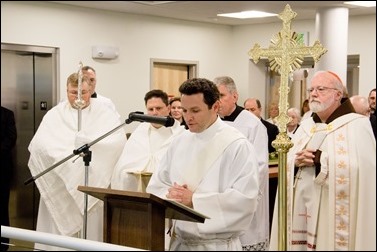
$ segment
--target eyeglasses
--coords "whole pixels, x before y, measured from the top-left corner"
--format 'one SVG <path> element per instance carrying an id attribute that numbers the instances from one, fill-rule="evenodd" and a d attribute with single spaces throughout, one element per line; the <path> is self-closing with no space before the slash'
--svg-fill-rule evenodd
<path id="1" fill-rule="evenodd" d="M 78 95 L 78 91 L 74 90 L 68 90 L 68 93 L 72 95 L 76 95 L 77 96 Z M 87 90 L 82 90 L 81 94 L 84 95 L 85 95 L 90 92 Z"/>
<path id="2" fill-rule="evenodd" d="M 317 93 L 323 94 L 327 91 L 326 90 L 330 89 L 335 90 L 339 90 L 335 88 L 326 87 L 318 86 L 320 87 L 312 88 L 308 88 L 307 91 L 308 93 L 312 93 L 313 91 L 317 91 Z"/>

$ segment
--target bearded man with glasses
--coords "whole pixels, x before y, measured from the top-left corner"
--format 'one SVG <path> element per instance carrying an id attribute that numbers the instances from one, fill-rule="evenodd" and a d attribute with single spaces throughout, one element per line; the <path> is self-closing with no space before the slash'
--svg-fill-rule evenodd
<path id="1" fill-rule="evenodd" d="M 288 151 L 287 166 L 287 214 L 287 242 L 288 250 L 376 250 L 376 245 L 376 205 L 375 201 L 376 195 L 376 144 L 370 123 L 368 118 L 356 113 L 348 98 L 343 98 L 343 85 L 340 79 L 335 73 L 328 71 L 319 71 L 313 76 L 309 90 L 309 105 L 314 114 L 311 118 L 303 121 L 292 140 L 294 146 Z M 270 250 L 277 250 L 277 207 L 275 207 Z"/>

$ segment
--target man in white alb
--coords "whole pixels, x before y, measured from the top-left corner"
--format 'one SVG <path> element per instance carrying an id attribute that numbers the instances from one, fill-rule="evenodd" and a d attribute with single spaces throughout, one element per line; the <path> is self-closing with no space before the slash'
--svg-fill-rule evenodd
<path id="1" fill-rule="evenodd" d="M 154 123 L 141 123 L 132 133 L 124 147 L 122 154 L 114 169 L 114 173 L 112 179 L 111 188 L 133 191 L 145 192 L 145 188 L 149 180 L 149 176 L 153 173 L 174 137 L 184 131 L 184 127 L 180 126 L 180 122 L 175 119 L 175 124 L 170 127 L 166 127 L 160 124 Z M 170 111 L 167 93 L 158 89 L 147 92 L 144 98 L 147 114 L 151 116 L 168 116 Z"/>
<path id="2" fill-rule="evenodd" d="M 255 115 L 247 111 L 242 107 L 237 105 L 238 97 L 237 89 L 233 79 L 227 76 L 222 76 L 214 78 L 214 82 L 219 90 L 220 94 L 220 103 L 219 114 L 222 120 L 237 129 L 246 136 L 248 140 L 252 143 L 257 153 L 259 172 L 259 187 L 258 207 L 249 230 L 241 237 L 241 241 L 244 251 L 262 251 L 267 250 L 269 243 L 269 183 L 268 150 L 268 140 L 267 129 Z"/>
<path id="3" fill-rule="evenodd" d="M 81 96 L 78 92 L 78 74 L 74 73 L 67 78 L 67 100 L 63 101 L 48 111 L 29 145 L 30 157 L 28 165 L 32 175 L 35 176 L 72 154 L 73 150 L 88 144 L 121 125 L 119 115 L 96 100 L 90 98 L 89 80 L 84 76 L 82 80 Z M 35 180 L 41 196 L 36 230 L 43 232 L 75 237 L 79 237 L 83 227 L 84 194 L 77 190 L 78 185 L 85 185 L 85 165 L 83 158 L 75 159 L 79 156 L 75 156 Z M 108 188 L 113 171 L 114 166 L 120 155 L 126 140 L 123 128 L 119 129 L 112 134 L 92 145 L 89 149 L 91 153 L 88 169 L 88 186 Z M 103 202 L 88 195 L 87 239 L 98 241 L 103 241 Z M 45 250 L 61 250 L 61 248 L 40 244 L 35 244 L 35 248 Z M 83 105 L 80 117 L 77 109 L 77 105 Z"/>
<path id="4" fill-rule="evenodd" d="M 222 121 L 218 116 L 220 94 L 214 82 L 201 78 L 194 78 L 186 81 L 179 87 L 184 118 L 188 129 L 174 139 L 153 175 L 147 188 L 147 192 L 181 203 L 209 217 L 204 223 L 199 223 L 176 220 L 173 221 L 171 242 L 168 250 L 193 251 L 217 250 L 222 251 L 241 250 L 242 246 L 239 237 L 249 227 L 257 206 L 257 200 L 259 188 L 258 181 L 258 167 L 255 149 L 242 133 Z"/>

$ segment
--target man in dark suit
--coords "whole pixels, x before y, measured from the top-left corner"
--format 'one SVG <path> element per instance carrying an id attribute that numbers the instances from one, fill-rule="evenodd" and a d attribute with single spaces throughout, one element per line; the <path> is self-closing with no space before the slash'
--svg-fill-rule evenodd
<path id="1" fill-rule="evenodd" d="M 269 153 L 275 152 L 275 148 L 272 145 L 272 141 L 274 141 L 279 133 L 278 127 L 275 125 L 265 120 L 261 117 L 262 107 L 261 109 L 261 104 L 259 100 L 255 98 L 248 98 L 244 103 L 244 108 L 249 111 L 256 115 L 261 121 L 267 129 L 268 139 L 268 145 Z"/>
<path id="2" fill-rule="evenodd" d="M 279 133 L 278 127 L 275 125 L 265 120 L 261 117 L 261 110 L 262 112 L 261 104 L 259 100 L 255 98 L 249 98 L 245 100 L 244 105 L 245 110 L 247 110 L 255 114 L 261 121 L 267 129 L 268 139 L 268 145 L 269 153 L 271 153 L 275 152 L 275 148 L 272 145 L 272 141 L 274 141 Z M 270 229 L 271 231 L 271 227 L 275 202 L 276 193 L 278 184 L 278 179 L 276 178 L 270 178 L 269 181 L 269 209 L 270 225 Z"/>
<path id="3" fill-rule="evenodd" d="M 10 110 L 1 106 L 1 166 L 2 170 L 1 175 L 1 226 L 9 226 L 9 200 L 12 171 L 13 169 L 13 162 L 12 151 L 16 143 L 17 135 L 14 113 Z M 1 237 L 1 250 L 3 251 L 8 250 L 8 246 L 9 240 L 10 239 Z"/>

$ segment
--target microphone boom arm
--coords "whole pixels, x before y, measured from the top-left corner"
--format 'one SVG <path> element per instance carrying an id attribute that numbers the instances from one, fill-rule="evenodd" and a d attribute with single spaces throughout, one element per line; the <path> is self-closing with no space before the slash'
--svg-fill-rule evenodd
<path id="1" fill-rule="evenodd" d="M 128 119 L 127 119 L 125 123 L 123 123 L 105 134 L 99 137 L 93 141 L 78 148 L 74 150 L 73 149 L 73 154 L 71 154 L 66 157 L 60 161 L 36 175 L 31 177 L 24 182 L 24 185 L 27 185 L 47 173 L 51 170 L 55 168 L 64 163 L 76 155 L 78 155 L 86 151 L 93 145 L 110 135 L 126 124 L 129 124 Z"/>

